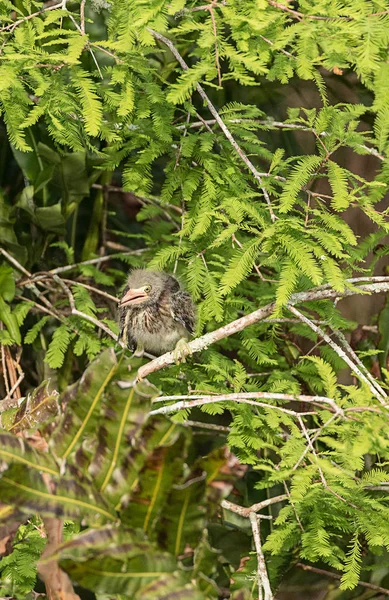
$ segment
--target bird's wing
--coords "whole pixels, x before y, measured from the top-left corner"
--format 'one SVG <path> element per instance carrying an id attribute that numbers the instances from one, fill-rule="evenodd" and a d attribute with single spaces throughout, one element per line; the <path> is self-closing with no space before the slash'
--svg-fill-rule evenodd
<path id="1" fill-rule="evenodd" d="M 120 329 L 119 338 L 127 348 L 134 352 L 137 341 L 131 336 L 130 321 L 131 311 L 124 309 L 119 309 L 119 325 Z"/>
<path id="2" fill-rule="evenodd" d="M 187 292 L 180 290 L 180 291 L 172 295 L 172 315 L 175 320 L 180 323 L 186 328 L 189 333 L 193 334 L 195 326 L 196 314 L 194 305 L 191 296 Z"/>

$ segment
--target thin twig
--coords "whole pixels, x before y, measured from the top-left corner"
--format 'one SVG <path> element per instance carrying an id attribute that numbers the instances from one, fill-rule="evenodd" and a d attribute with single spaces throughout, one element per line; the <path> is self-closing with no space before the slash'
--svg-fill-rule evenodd
<path id="1" fill-rule="evenodd" d="M 31 273 L 27 270 L 11 255 L 5 250 L 2 248 L 0 248 L 0 253 L 3 254 L 6 259 L 18 270 L 24 274 L 28 277 L 31 277 Z"/>
<path id="2" fill-rule="evenodd" d="M 5 31 L 9 31 L 13 32 L 13 31 L 18 25 L 35 17 L 40 15 L 45 12 L 50 11 L 57 9 L 61 9 L 63 6 L 62 2 L 58 3 L 60 4 L 51 5 L 53 6 L 44 7 L 38 11 L 29 15 L 26 16 L 0 29 L 0 33 Z"/>
<path id="3" fill-rule="evenodd" d="M 69 284 L 74 285 L 78 285 L 95 293 L 101 296 L 106 298 L 111 301 L 117 303 L 119 303 L 119 299 L 116 297 L 110 294 L 92 286 L 88 284 L 83 283 L 76 280 L 70 280 L 63 278 L 63 281 Z"/>
<path id="4" fill-rule="evenodd" d="M 100 329 L 104 331 L 109 336 L 117 341 L 121 347 L 125 348 L 123 342 L 119 341 L 117 335 L 106 325 L 97 319 L 80 311 L 76 308 L 75 303 L 74 297 L 70 289 L 58 275 L 53 275 L 53 277 L 60 286 L 64 291 L 68 297 L 72 315 L 78 316 L 90 322 Z"/>
<path id="5" fill-rule="evenodd" d="M 218 79 L 218 84 L 220 88 L 222 85 L 221 71 L 220 67 L 219 56 L 218 48 L 217 33 L 216 21 L 213 9 L 213 7 L 209 7 L 209 12 L 211 17 L 213 28 L 215 40 L 215 58 L 217 67 Z"/>
<path id="6" fill-rule="evenodd" d="M 286 481 L 283 481 L 284 488 L 288 498 L 290 504 L 295 514 L 296 520 L 300 528 L 304 534 L 305 530 L 300 519 L 295 506 L 291 498 L 290 492 L 288 487 Z"/>
<path id="7" fill-rule="evenodd" d="M 323 430 L 324 429 L 328 426 L 337 418 L 338 418 L 339 414 L 336 413 L 330 417 L 322 426 L 318 428 L 318 430 L 315 434 L 311 439 L 312 444 L 319 438 Z M 295 464 L 292 469 L 293 471 L 297 469 L 308 452 L 310 448 L 309 446 L 306 446 L 303 452 L 298 460 Z"/>
<path id="8" fill-rule="evenodd" d="M 201 97 L 207 105 L 211 113 L 214 117 L 225 136 L 228 140 L 259 184 L 269 208 L 270 215 L 273 222 L 277 219 L 273 211 L 269 194 L 264 186 L 260 175 L 257 170 L 243 151 L 238 144 L 227 127 L 214 106 L 205 92 L 202 86 L 198 82 L 196 88 Z M 174 45 L 169 39 L 157 32 L 149 28 L 148 29 L 149 32 L 168 47 L 184 70 L 188 70 L 188 66 Z"/>
<path id="9" fill-rule="evenodd" d="M 86 314 L 74 308 L 71 312 L 72 314 L 80 317 L 90 322 L 105 332 L 109 336 L 113 339 L 123 348 L 126 346 L 119 340 L 117 335 L 106 325 L 97 319 Z"/>
<path id="10" fill-rule="evenodd" d="M 82 266 L 87 265 L 101 264 L 101 263 L 112 259 L 116 259 L 120 260 L 121 256 L 120 254 L 113 254 L 92 259 L 78 263 L 61 267 L 56 268 L 49 271 L 52 274 L 57 274 L 61 273 L 78 268 Z M 140 255 L 148 250 L 147 248 L 140 248 L 142 249 L 132 250 L 125 253 L 131 255 L 139 256 Z"/>
<path id="11" fill-rule="evenodd" d="M 381 393 L 371 382 L 355 363 L 351 359 L 340 346 L 333 341 L 330 336 L 323 331 L 320 327 L 316 325 L 308 318 L 299 311 L 294 306 L 288 306 L 288 309 L 298 318 L 307 325 L 325 341 L 351 369 L 355 374 L 360 379 L 368 386 L 371 392 L 378 400 L 383 405 L 385 405 L 387 397 L 385 393 Z"/>
<path id="12" fill-rule="evenodd" d="M 88 284 L 75 280 L 70 280 L 62 277 L 62 281 L 68 284 L 73 285 L 78 285 L 112 301 L 118 303 L 120 299 L 104 291 L 94 287 Z M 30 281 L 33 282 L 39 282 L 47 278 L 54 278 L 52 272 L 46 272 L 48 273 L 38 274 L 33 276 Z M 21 286 L 22 285 L 26 285 L 28 282 L 22 282 Z"/>
<path id="13" fill-rule="evenodd" d="M 10 394 L 10 388 L 8 379 L 8 375 L 6 366 L 5 353 L 4 349 L 5 347 L 2 343 L 1 345 L 1 357 L 2 365 L 3 377 L 5 385 L 7 396 L 7 398 Z"/>
<path id="14" fill-rule="evenodd" d="M 187 420 L 181 424 L 184 426 L 195 427 L 196 427 L 209 430 L 222 432 L 223 433 L 229 433 L 232 429 L 229 427 L 215 424 L 196 421 L 188 420 Z"/>
<path id="15" fill-rule="evenodd" d="M 308 571 L 327 577 L 337 580 L 341 580 L 341 575 L 301 563 L 297 563 L 296 567 L 303 569 L 304 571 Z M 384 588 L 367 582 L 359 581 L 356 585 L 370 589 L 385 595 L 389 597 L 389 589 Z"/>
<path id="16" fill-rule="evenodd" d="M 337 330 L 333 330 L 334 333 L 338 338 L 341 343 L 352 359 L 358 366 L 363 373 L 364 373 L 371 383 L 377 390 L 383 398 L 388 397 L 386 393 L 379 383 L 372 375 L 354 351 L 351 346 L 348 342 L 343 333 Z"/>
<path id="17" fill-rule="evenodd" d="M 268 129 L 285 129 L 293 131 L 299 131 L 312 133 L 320 137 L 324 137 L 328 136 L 328 132 L 318 132 L 313 128 L 300 124 L 286 123 L 269 119 L 234 118 L 225 120 L 229 123 L 235 124 L 254 123 L 263 126 Z M 385 160 L 385 156 L 379 152 L 376 148 L 367 146 L 363 144 L 356 144 L 357 147 L 364 150 L 382 161 Z M 217 123 L 216 119 L 205 120 L 195 121 L 190 124 L 190 128 L 198 128 L 204 126 L 211 126 Z M 260 177 L 272 177 L 272 173 L 262 173 Z M 182 129 L 183 125 L 177 125 L 175 129 Z M 269 40 L 264 40 L 269 42 Z"/>
<path id="18" fill-rule="evenodd" d="M 19 398 L 18 399 L 12 398 L 13 394 L 23 380 L 25 376 L 23 372 L 19 375 L 19 377 L 11 389 L 7 394 L 0 402 L 0 413 L 9 408 L 14 408 L 12 407 L 18 406 L 18 402 Z"/>
<path id="19" fill-rule="evenodd" d="M 344 16 L 331 17 L 327 17 L 316 15 L 308 15 L 295 10 L 285 5 L 274 0 L 268 0 L 269 4 L 274 7 L 286 12 L 292 16 L 299 21 L 302 21 L 304 18 L 314 20 L 331 21 L 340 19 L 349 21 L 353 18 Z"/>
<path id="20" fill-rule="evenodd" d="M 307 440 L 309 448 L 315 458 L 316 463 L 315 463 L 318 469 L 320 477 L 324 487 L 333 495 L 340 500 L 349 506 L 357 510 L 359 510 L 358 506 L 348 501 L 339 494 L 332 489 L 328 484 L 323 472 L 318 461 L 318 457 L 315 449 L 304 424 L 303 420 L 300 415 L 296 415 L 304 435 Z"/>

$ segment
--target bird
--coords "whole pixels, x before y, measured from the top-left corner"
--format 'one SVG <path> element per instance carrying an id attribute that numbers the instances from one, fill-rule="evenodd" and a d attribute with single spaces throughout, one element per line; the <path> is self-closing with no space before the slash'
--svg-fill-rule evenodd
<path id="1" fill-rule="evenodd" d="M 194 331 L 196 320 L 196 309 L 190 294 L 183 289 L 177 279 L 172 275 L 163 271 L 159 272 L 145 269 L 133 269 L 129 274 L 126 287 L 120 300 L 118 313 L 120 329 L 119 338 L 125 347 L 129 349 L 137 356 L 143 356 L 145 351 L 157 356 L 173 350 L 175 363 L 184 362 L 191 351 L 188 341 Z"/>

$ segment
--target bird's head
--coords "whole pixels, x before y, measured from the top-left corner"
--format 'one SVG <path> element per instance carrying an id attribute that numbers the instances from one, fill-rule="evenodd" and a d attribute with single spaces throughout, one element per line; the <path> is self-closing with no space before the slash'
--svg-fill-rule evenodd
<path id="1" fill-rule="evenodd" d="M 136 269 L 131 272 L 128 278 L 127 284 L 124 295 L 121 299 L 119 307 L 127 307 L 139 304 L 152 304 L 158 300 L 163 293 L 172 287 L 173 282 L 178 285 L 177 281 L 168 274 L 161 272 L 148 271 L 143 269 Z"/>

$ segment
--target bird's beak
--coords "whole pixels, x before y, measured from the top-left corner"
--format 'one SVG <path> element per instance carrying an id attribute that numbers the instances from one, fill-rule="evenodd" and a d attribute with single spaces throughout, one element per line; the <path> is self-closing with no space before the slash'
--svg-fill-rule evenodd
<path id="1" fill-rule="evenodd" d="M 122 307 L 131 304 L 137 304 L 142 302 L 147 298 L 147 294 L 142 287 L 138 289 L 131 289 L 125 294 L 121 300 L 120 305 Z"/>

